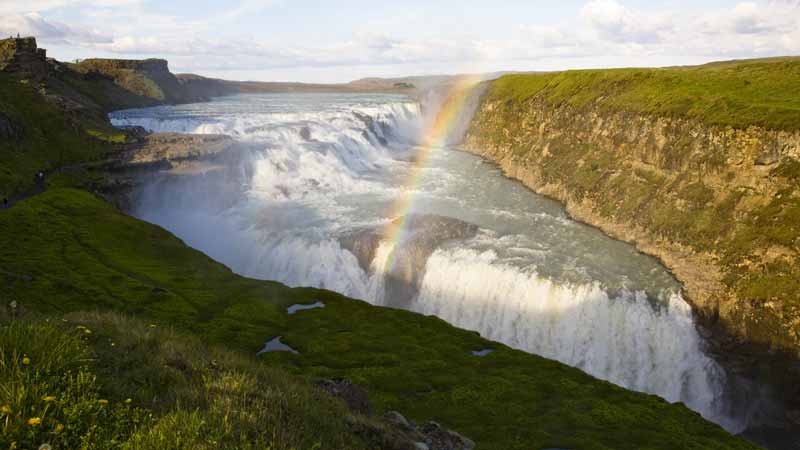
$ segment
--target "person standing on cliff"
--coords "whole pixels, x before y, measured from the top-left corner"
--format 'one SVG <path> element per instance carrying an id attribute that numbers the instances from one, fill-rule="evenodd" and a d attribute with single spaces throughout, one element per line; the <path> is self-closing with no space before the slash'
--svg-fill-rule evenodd
<path id="1" fill-rule="evenodd" d="M 41 170 L 36 173 L 35 178 L 35 182 L 38 188 L 43 189 L 45 186 L 45 175 L 44 171 Z"/>

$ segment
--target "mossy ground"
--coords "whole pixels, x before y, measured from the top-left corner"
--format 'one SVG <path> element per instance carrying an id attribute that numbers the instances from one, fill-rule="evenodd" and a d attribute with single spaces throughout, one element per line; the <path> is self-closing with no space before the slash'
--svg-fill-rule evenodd
<path id="1" fill-rule="evenodd" d="M 550 73 L 506 75 L 494 82 L 490 93 L 491 99 L 521 101 L 534 97 L 543 98 L 554 105 L 566 102 L 579 108 L 593 103 L 609 110 L 621 110 L 660 116 L 692 118 L 708 124 L 737 127 L 760 126 L 771 129 L 800 130 L 800 58 L 774 58 L 709 64 L 704 66 L 646 69 L 583 70 Z"/>
<path id="2" fill-rule="evenodd" d="M 259 357 L 266 370 L 278 370 L 298 377 L 347 377 L 366 388 L 378 410 L 397 409 L 416 421 L 435 420 L 475 440 L 480 449 L 532 449 L 552 447 L 580 449 L 755 449 L 753 445 L 732 436 L 681 405 L 671 405 L 658 397 L 632 392 L 595 379 L 574 368 L 482 339 L 475 333 L 457 329 L 438 319 L 398 310 L 380 308 L 327 291 L 312 289 L 290 289 L 280 284 L 243 278 L 186 245 L 163 229 L 128 217 L 85 192 L 59 188 L 22 202 L 0 215 L 0 276 L 4 277 L 0 298 L 53 317 L 63 316 L 101 330 L 106 325 L 88 324 L 91 315 L 71 316 L 73 311 L 115 311 L 141 318 L 159 329 L 168 326 L 199 337 L 203 344 L 221 345 L 253 356 L 267 339 L 279 335 L 301 354 L 271 353 Z M 113 360 L 116 349 L 96 347 L 99 392 L 119 401 L 135 386 L 142 390 L 136 404 L 155 412 L 176 401 L 160 390 L 175 372 L 165 364 L 142 368 L 143 358 L 158 342 L 149 342 L 142 350 L 121 353 L 120 360 Z M 175 423 L 193 423 L 192 410 L 160 417 L 150 431 L 167 435 Z M 117 343 L 132 342 L 146 330 L 131 325 L 130 336 L 123 325 L 118 333 L 102 331 L 97 334 Z M 286 306 L 320 301 L 327 307 L 287 315 Z M 470 351 L 490 347 L 496 350 L 484 358 L 472 356 Z M 301 409 L 297 420 L 313 422 L 313 410 Z M 351 448 L 324 437 L 323 448 Z M 278 392 L 287 388 L 280 381 L 269 381 Z M 110 386 L 104 380 L 120 376 L 125 380 Z M 196 430 L 190 427 L 185 433 L 196 437 Z M 40 359 L 32 349 L 29 354 L 33 361 Z M 164 400 L 148 403 L 150 396 Z"/>

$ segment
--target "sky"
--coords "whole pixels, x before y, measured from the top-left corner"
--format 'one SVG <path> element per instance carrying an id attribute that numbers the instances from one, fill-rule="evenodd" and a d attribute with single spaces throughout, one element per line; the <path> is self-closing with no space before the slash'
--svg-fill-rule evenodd
<path id="1" fill-rule="evenodd" d="M 658 2 L 637 0 L 405 0 L 401 2 L 350 0 L 327 1 L 277 0 L 0 0 L 0 35 L 34 35 L 51 56 L 64 61 L 92 57 L 137 58 L 158 57 L 168 59 L 173 73 L 188 72 L 227 79 L 273 81 L 344 82 L 360 78 L 507 71 L 540 71 L 584 68 L 689 65 L 715 60 L 800 54 L 800 0 L 670 0 Z"/>

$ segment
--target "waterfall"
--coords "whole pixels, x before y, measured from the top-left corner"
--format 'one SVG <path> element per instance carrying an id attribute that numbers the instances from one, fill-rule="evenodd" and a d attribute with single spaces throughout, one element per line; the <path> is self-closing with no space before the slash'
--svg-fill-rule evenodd
<path id="1" fill-rule="evenodd" d="M 568 219 L 560 208 L 507 179 L 473 156 L 449 150 L 436 153 L 419 187 L 410 233 L 400 242 L 389 242 L 379 233 L 391 218 L 386 215 L 414 158 L 416 137 L 434 106 L 424 106 L 399 96 L 354 94 L 277 94 L 225 97 L 209 103 L 123 111 L 112 114 L 114 125 L 141 126 L 153 131 L 229 134 L 245 149 L 244 156 L 220 161 L 226 169 L 197 177 L 167 173 L 151 176 L 135 194 L 134 215 L 162 226 L 243 276 L 280 281 L 289 285 L 327 288 L 383 306 L 401 307 L 438 317 L 519 349 L 555 359 L 622 386 L 679 401 L 736 433 L 747 424 L 732 414 L 724 396 L 728 381 L 723 370 L 706 354 L 687 303 L 681 298 L 679 286 L 664 268 L 627 246 Z M 468 121 L 468 113 L 451 141 L 457 141 Z M 434 94 L 425 101 L 436 103 Z"/>

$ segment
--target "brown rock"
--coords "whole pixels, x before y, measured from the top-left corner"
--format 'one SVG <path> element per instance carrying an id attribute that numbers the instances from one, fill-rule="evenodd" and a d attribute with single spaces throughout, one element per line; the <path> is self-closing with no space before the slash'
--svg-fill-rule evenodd
<path id="1" fill-rule="evenodd" d="M 361 387 L 352 383 L 350 380 L 344 379 L 329 380 L 325 379 L 318 382 L 317 385 L 331 395 L 344 401 L 352 412 L 368 416 L 372 415 L 373 409 L 368 397 L 367 391 Z"/>

